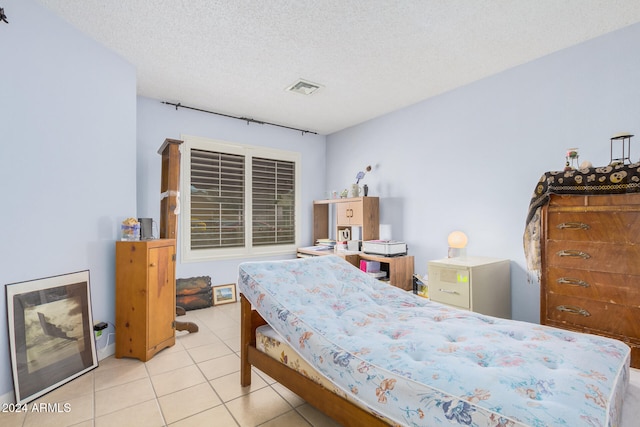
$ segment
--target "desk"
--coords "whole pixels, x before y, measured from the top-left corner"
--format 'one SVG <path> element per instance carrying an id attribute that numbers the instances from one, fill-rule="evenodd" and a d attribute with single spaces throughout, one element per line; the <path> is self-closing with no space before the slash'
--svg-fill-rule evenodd
<path id="1" fill-rule="evenodd" d="M 376 261 L 381 263 L 381 271 L 386 271 L 389 278 L 389 284 L 408 291 L 413 290 L 414 257 L 410 255 L 390 257 L 370 254 L 354 251 L 314 250 L 306 248 L 299 248 L 297 251 L 297 257 L 335 255 L 340 256 L 353 265 L 358 269 L 360 260 Z"/>

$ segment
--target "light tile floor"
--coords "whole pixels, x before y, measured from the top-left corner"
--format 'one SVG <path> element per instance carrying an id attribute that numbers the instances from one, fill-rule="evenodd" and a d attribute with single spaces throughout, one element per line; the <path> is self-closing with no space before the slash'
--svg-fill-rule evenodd
<path id="1" fill-rule="evenodd" d="M 62 412 L 0 413 L 0 426 L 59 427 L 73 426 L 82 427 L 136 427 L 157 426 L 196 427 L 204 426 L 225 427 L 229 426 L 296 427 L 334 427 L 338 425 L 262 372 L 254 370 L 252 376 L 252 386 L 244 388 L 240 386 L 240 324 L 240 303 L 235 303 L 191 311 L 177 319 L 195 322 L 201 329 L 196 333 L 178 332 L 175 346 L 164 350 L 146 363 L 133 359 L 117 359 L 112 356 L 100 361 L 99 367 L 29 404 L 30 409 L 34 403 L 59 404 Z M 621 427 L 636 426 L 640 413 L 640 370 L 631 369 L 631 381 L 623 409 Z M 64 412 L 64 404 L 68 404 L 70 411 Z"/>
<path id="2" fill-rule="evenodd" d="M 338 425 L 262 372 L 253 370 L 251 387 L 240 387 L 240 303 L 232 303 L 188 312 L 177 320 L 195 322 L 200 327 L 197 333 L 178 332 L 175 346 L 162 351 L 146 363 L 133 359 L 108 357 L 100 361 L 98 368 L 40 398 L 35 402 L 60 403 L 61 412 L 0 413 L 0 426 L 44 427 L 53 426 L 102 427 L 187 426 L 262 426 L 266 427 L 309 426 L 327 427 Z M 70 411 L 64 412 L 63 404 L 68 404 Z"/>

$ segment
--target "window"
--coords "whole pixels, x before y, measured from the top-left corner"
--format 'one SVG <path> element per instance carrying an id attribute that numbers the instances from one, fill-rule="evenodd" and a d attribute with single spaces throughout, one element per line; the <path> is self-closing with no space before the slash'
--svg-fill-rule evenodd
<path id="1" fill-rule="evenodd" d="M 182 158 L 182 189 L 188 188 L 189 192 L 181 191 L 182 212 L 180 216 L 182 243 L 182 260 L 192 261 L 249 256 L 268 255 L 294 252 L 298 245 L 299 205 L 299 185 L 300 153 L 235 144 L 194 137 L 183 137 Z"/>

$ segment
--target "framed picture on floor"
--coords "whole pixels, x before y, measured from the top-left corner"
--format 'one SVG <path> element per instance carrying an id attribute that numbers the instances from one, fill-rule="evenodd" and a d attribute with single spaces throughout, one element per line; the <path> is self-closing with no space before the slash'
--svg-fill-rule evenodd
<path id="1" fill-rule="evenodd" d="M 228 285 L 213 286 L 213 306 L 218 305 L 236 302 L 236 291 L 235 284 L 226 284 Z"/>
<path id="2" fill-rule="evenodd" d="M 76 378 L 98 366 L 93 329 L 90 294 L 89 270 L 74 273 L 5 285 L 11 360 L 16 404 L 21 405 L 37 398 Z"/>

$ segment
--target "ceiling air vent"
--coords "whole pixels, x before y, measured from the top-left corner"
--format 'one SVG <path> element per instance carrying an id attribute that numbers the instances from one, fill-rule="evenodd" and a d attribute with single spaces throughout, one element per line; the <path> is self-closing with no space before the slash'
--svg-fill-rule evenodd
<path id="1" fill-rule="evenodd" d="M 285 89 L 288 91 L 297 93 L 305 95 L 310 95 L 320 89 L 321 85 L 304 80 L 301 79 Z"/>

